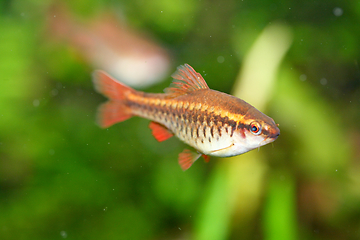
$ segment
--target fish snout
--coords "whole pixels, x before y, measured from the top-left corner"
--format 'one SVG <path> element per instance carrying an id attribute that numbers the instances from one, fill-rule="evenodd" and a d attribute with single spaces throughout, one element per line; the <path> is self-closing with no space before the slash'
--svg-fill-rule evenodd
<path id="1" fill-rule="evenodd" d="M 270 125 L 266 125 L 265 128 L 266 134 L 267 132 L 267 137 L 275 140 L 280 134 L 280 130 L 277 126 L 277 125 L 272 126 Z"/>
<path id="2" fill-rule="evenodd" d="M 270 130 L 270 137 L 276 139 L 280 134 L 280 129 L 277 127 L 273 128 Z"/>

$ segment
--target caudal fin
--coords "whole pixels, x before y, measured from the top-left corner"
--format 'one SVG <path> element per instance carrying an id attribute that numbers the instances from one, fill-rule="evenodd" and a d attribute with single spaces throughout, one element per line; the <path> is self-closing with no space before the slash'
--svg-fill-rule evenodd
<path id="1" fill-rule="evenodd" d="M 95 71 L 93 74 L 93 81 L 96 91 L 104 95 L 109 98 L 109 101 L 100 106 L 98 110 L 97 117 L 97 122 L 101 127 L 105 128 L 110 126 L 118 122 L 120 122 L 132 117 L 132 113 L 130 108 L 126 104 L 127 95 L 135 90 L 119 82 L 110 76 L 106 73 L 102 71 Z"/>
<path id="2" fill-rule="evenodd" d="M 93 74 L 93 83 L 96 90 L 98 92 L 113 100 L 124 100 L 126 99 L 126 95 L 131 92 L 134 92 L 135 90 L 121 83 L 109 75 L 105 72 L 100 70 L 96 70 Z"/>

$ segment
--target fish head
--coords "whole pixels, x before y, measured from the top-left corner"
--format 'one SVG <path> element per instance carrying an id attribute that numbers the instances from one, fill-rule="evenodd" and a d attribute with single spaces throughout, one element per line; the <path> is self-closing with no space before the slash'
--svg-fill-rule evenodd
<path id="1" fill-rule="evenodd" d="M 249 151 L 253 149 L 258 148 L 274 141 L 275 141 L 280 134 L 280 131 L 277 124 L 275 123 L 273 119 L 262 113 L 255 108 L 251 108 L 246 114 L 242 120 L 240 124 L 238 124 L 238 128 L 235 132 L 236 136 L 234 137 L 239 140 L 237 141 L 241 144 Z"/>

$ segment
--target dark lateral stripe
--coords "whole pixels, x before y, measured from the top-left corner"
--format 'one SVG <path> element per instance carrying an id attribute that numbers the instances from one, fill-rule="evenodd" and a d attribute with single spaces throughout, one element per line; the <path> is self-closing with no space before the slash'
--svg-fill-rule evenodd
<path id="1" fill-rule="evenodd" d="M 213 119 L 214 125 L 218 125 L 218 123 L 222 123 L 221 118 L 219 115 L 214 115 Z"/>
<path id="2" fill-rule="evenodd" d="M 203 113 L 199 113 L 197 118 L 197 122 L 198 121 L 201 123 L 205 122 L 204 121 L 204 114 Z"/>
<path id="3" fill-rule="evenodd" d="M 210 137 L 214 138 L 215 136 L 214 128 L 217 128 L 218 136 L 222 137 L 222 130 L 224 126 L 225 132 L 232 137 L 236 129 L 250 129 L 250 126 L 234 120 L 228 118 L 228 116 L 222 117 L 218 115 L 213 112 L 209 112 L 208 109 L 200 110 L 195 108 L 192 110 L 185 109 L 184 107 L 175 109 L 170 106 L 162 104 L 143 104 L 142 102 L 134 100 L 130 101 L 130 100 L 126 102 L 127 106 L 128 106 L 135 110 L 143 112 L 145 116 L 152 116 L 161 121 L 172 122 L 174 127 L 178 128 L 179 131 L 191 135 L 192 139 L 194 137 L 201 138 L 201 131 L 203 132 L 204 138 Z M 210 129 L 210 134 L 208 137 L 206 133 L 208 126 Z M 187 125 L 191 125 L 192 127 L 188 129 Z"/>

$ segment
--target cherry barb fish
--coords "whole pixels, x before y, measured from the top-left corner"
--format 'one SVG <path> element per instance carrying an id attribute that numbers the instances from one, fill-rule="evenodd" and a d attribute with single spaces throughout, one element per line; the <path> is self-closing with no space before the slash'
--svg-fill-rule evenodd
<path id="1" fill-rule="evenodd" d="M 135 90 L 119 82 L 104 72 L 99 70 L 94 72 L 93 77 L 94 86 L 97 91 L 110 99 L 99 107 L 97 121 L 101 127 L 106 128 L 118 122 L 122 122 L 133 116 L 143 117 L 151 120 L 150 127 L 153 135 L 159 142 L 167 140 L 174 135 L 196 150 L 185 149 L 179 156 L 179 164 L 183 170 L 188 169 L 202 154 L 205 160 L 209 162 L 209 156 L 224 157 L 236 156 L 275 141 L 281 132 L 273 119 L 264 114 L 248 103 L 231 95 L 210 89 L 202 76 L 189 65 L 185 64 L 178 67 L 176 72 L 172 75 L 173 81 L 169 88 L 164 89 L 165 93 L 147 93 Z"/>

